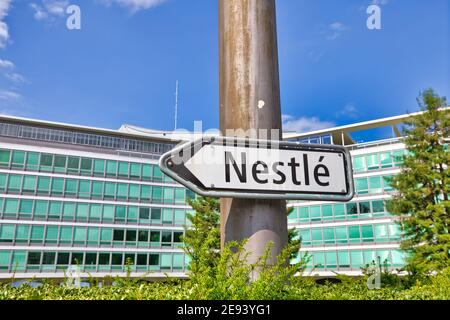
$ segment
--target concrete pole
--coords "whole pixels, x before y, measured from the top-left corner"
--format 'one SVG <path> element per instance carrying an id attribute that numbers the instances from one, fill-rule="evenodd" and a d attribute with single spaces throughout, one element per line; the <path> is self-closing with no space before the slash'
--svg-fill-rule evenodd
<path id="1" fill-rule="evenodd" d="M 281 140 L 281 119 L 278 56 L 276 22 L 275 0 L 219 0 L 220 84 L 220 125 L 222 133 L 227 136 L 226 131 L 230 129 L 265 129 L 269 130 L 276 129 L 277 136 L 275 138 Z M 250 254 L 247 263 L 255 263 L 264 252 L 268 243 L 273 242 L 272 258 L 276 257 L 286 245 L 288 236 L 286 210 L 286 201 L 269 200 L 221 199 L 221 231 L 222 247 L 229 241 L 249 239 L 246 249 Z M 267 139 L 261 133 L 257 131 L 257 137 Z"/>

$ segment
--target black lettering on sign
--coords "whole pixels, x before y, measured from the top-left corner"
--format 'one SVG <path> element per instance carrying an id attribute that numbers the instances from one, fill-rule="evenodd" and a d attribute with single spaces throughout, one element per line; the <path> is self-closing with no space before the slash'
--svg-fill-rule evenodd
<path id="1" fill-rule="evenodd" d="M 241 165 L 241 171 L 239 171 L 239 168 L 231 152 L 225 152 L 225 170 L 226 182 L 229 183 L 231 182 L 230 171 L 231 171 L 230 166 L 230 162 L 232 163 L 233 167 L 233 168 L 239 179 L 241 183 L 246 183 L 247 181 L 246 166 L 246 153 L 244 152 L 241 153 L 242 164 Z"/>
<path id="2" fill-rule="evenodd" d="M 276 175 L 277 174 L 280 178 L 280 180 L 275 180 L 274 178 L 273 182 L 278 185 L 281 185 L 285 183 L 286 181 L 286 176 L 283 172 L 279 170 L 279 167 L 283 167 L 284 165 L 284 163 L 282 162 L 278 162 L 274 163 L 272 168 Z"/>
<path id="3" fill-rule="evenodd" d="M 261 180 L 258 175 L 263 174 L 268 174 L 269 172 L 268 167 L 266 163 L 262 161 L 259 161 L 255 163 L 252 168 L 252 175 L 255 181 L 259 184 L 266 184 L 268 183 L 268 179 Z M 262 166 L 263 169 L 258 169 L 259 166 Z"/>
<path id="4" fill-rule="evenodd" d="M 295 158 L 291 158 L 291 160 L 288 166 L 291 167 L 292 177 L 292 182 L 296 185 L 301 185 L 301 183 L 297 178 L 297 168 L 301 166 L 299 165 L 301 164 L 297 163 Z"/>
<path id="5" fill-rule="evenodd" d="M 329 178 L 330 177 L 330 173 L 328 168 L 323 164 L 319 164 L 315 167 L 314 172 L 314 178 L 317 184 L 323 187 L 331 185 L 330 184 L 330 182 L 322 182 L 320 178 L 323 177 Z M 324 156 L 321 156 L 319 160 L 319 162 L 322 162 L 324 160 Z M 321 170 L 322 170 L 322 172 L 318 172 Z"/>

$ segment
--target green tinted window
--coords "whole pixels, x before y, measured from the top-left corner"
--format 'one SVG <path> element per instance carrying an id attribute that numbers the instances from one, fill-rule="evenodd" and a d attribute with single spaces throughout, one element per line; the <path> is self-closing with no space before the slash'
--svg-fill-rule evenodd
<path id="1" fill-rule="evenodd" d="M 77 207 L 77 219 L 81 219 L 86 220 L 88 216 L 89 210 L 89 204 L 78 204 Z"/>
<path id="2" fill-rule="evenodd" d="M 164 188 L 164 202 L 173 202 L 174 198 L 174 189 L 172 188 L 166 188 L 168 187 Z"/>
<path id="3" fill-rule="evenodd" d="M 347 238 L 347 227 L 336 227 L 335 229 L 336 235 L 336 239 L 339 240 L 346 240 Z M 342 241 L 341 243 L 343 243 Z"/>
<path id="4" fill-rule="evenodd" d="M 80 158 L 76 157 L 69 157 L 68 160 L 68 169 L 71 169 L 72 172 L 77 172 L 79 169 L 80 162 Z"/>
<path id="5" fill-rule="evenodd" d="M 358 226 L 351 226 L 348 228 L 349 232 L 349 238 L 352 240 L 359 240 L 361 236 L 360 233 L 360 227 Z"/>
<path id="6" fill-rule="evenodd" d="M 108 160 L 107 163 L 106 167 L 106 171 L 107 175 L 112 176 L 116 176 L 117 174 L 117 163 L 116 161 L 112 161 Z"/>
<path id="7" fill-rule="evenodd" d="M 0 190 L 4 190 L 6 186 L 7 175 L 5 174 L 1 174 L 0 172 Z"/>
<path id="8" fill-rule="evenodd" d="M 98 159 L 94 160 L 94 173 L 96 174 L 103 175 L 105 171 L 105 160 L 101 160 Z"/>
<path id="9" fill-rule="evenodd" d="M 55 194 L 61 194 L 63 193 L 64 185 L 64 179 L 60 178 L 53 178 L 52 183 L 52 193 Z"/>
<path id="10" fill-rule="evenodd" d="M 0 166 L 8 166 L 10 161 L 10 156 L 11 152 L 8 150 L 0 150 Z"/>
<path id="11" fill-rule="evenodd" d="M 124 221 L 126 217 L 126 207 L 124 206 L 117 206 L 116 208 L 116 212 L 115 216 L 116 220 L 119 220 Z"/>
<path id="12" fill-rule="evenodd" d="M 65 189 L 65 193 L 69 195 L 75 195 L 77 192 L 77 187 L 78 181 L 73 179 L 68 179 L 66 180 Z"/>
<path id="13" fill-rule="evenodd" d="M 11 253 L 8 251 L 0 251 L 0 267 L 3 266 L 9 266 L 11 257 Z"/>
<path id="14" fill-rule="evenodd" d="M 163 223 L 165 224 L 169 224 L 173 223 L 173 210 L 171 209 L 163 209 Z"/>
<path id="15" fill-rule="evenodd" d="M 75 215 L 76 209 L 76 204 L 74 203 L 64 203 L 63 210 L 63 214 L 64 218 L 69 219 L 73 219 Z"/>
<path id="16" fill-rule="evenodd" d="M 381 185 L 381 177 L 371 177 L 369 178 L 370 184 L 370 193 L 380 193 L 382 192 Z"/>
<path id="17" fill-rule="evenodd" d="M 350 255 L 353 269 L 354 268 L 360 268 L 365 265 L 364 264 L 363 256 L 361 251 L 352 251 L 354 250 L 350 251 Z"/>
<path id="18" fill-rule="evenodd" d="M 126 199 L 128 195 L 128 186 L 129 185 L 120 183 L 118 184 L 117 185 L 117 196 L 122 199 Z"/>
<path id="19" fill-rule="evenodd" d="M 390 152 L 380 153 L 380 162 L 382 167 L 385 168 L 392 167 L 392 163 L 393 161 L 392 156 Z"/>
<path id="20" fill-rule="evenodd" d="M 104 188 L 103 182 L 96 181 L 92 181 L 92 195 L 95 197 L 102 197 L 103 195 L 103 186 Z"/>
<path id="21" fill-rule="evenodd" d="M 20 165 L 22 168 L 25 162 L 25 152 L 21 151 L 14 151 L 13 153 L 12 160 L 13 167 L 16 165 Z"/>
<path id="22" fill-rule="evenodd" d="M 181 188 L 176 188 L 175 191 L 175 203 L 177 204 L 181 204 L 185 203 L 185 190 Z"/>
<path id="23" fill-rule="evenodd" d="M 384 203 L 381 199 L 381 201 L 374 201 L 372 202 L 373 212 L 376 213 L 384 212 L 385 211 L 384 207 Z"/>
<path id="24" fill-rule="evenodd" d="M 40 154 L 36 153 L 29 152 L 27 155 L 27 169 L 30 170 L 38 170 L 39 162 L 39 155 Z"/>
<path id="25" fill-rule="evenodd" d="M 355 156 L 353 159 L 353 168 L 355 172 L 361 172 L 366 171 L 365 165 L 364 156 Z"/>
<path id="26" fill-rule="evenodd" d="M 39 241 L 43 240 L 44 236 L 44 226 L 33 226 L 32 228 L 31 239 L 34 240 Z"/>
<path id="27" fill-rule="evenodd" d="M 24 200 L 24 199 L 20 201 L 20 207 L 19 212 L 22 214 L 31 214 L 33 210 L 33 201 L 31 200 Z"/>
<path id="28" fill-rule="evenodd" d="M 33 192 L 36 191 L 37 177 L 33 176 L 24 176 L 23 185 L 23 191 Z"/>
<path id="29" fill-rule="evenodd" d="M 367 155 L 366 158 L 367 166 L 369 170 L 378 169 L 379 167 L 379 163 L 378 154 Z"/>
<path id="30" fill-rule="evenodd" d="M 44 218 L 47 214 L 48 201 L 36 201 L 35 204 L 35 216 Z"/>
<path id="31" fill-rule="evenodd" d="M 93 219 L 100 220 L 102 212 L 102 206 L 99 204 L 91 204 L 90 207 L 90 218 Z"/>
<path id="32" fill-rule="evenodd" d="M 14 235 L 15 225 L 3 224 L 5 225 L 0 225 L 0 241 L 8 242 L 12 242 Z"/>
<path id="33" fill-rule="evenodd" d="M 89 197 L 90 193 L 90 181 L 82 180 L 80 180 L 79 183 L 79 196 L 82 197 Z"/>
<path id="34" fill-rule="evenodd" d="M 362 231 L 362 237 L 365 239 L 373 239 L 373 229 L 371 225 L 367 225 L 369 226 L 363 226 L 361 227 Z"/>
<path id="35" fill-rule="evenodd" d="M 83 158 L 81 161 L 81 170 L 86 172 L 90 172 L 92 171 L 93 163 L 92 159 Z"/>
<path id="36" fill-rule="evenodd" d="M 72 227 L 64 226 L 62 228 L 61 226 L 61 231 L 60 240 L 66 242 L 66 243 L 70 243 L 72 240 L 72 232 L 73 228 Z"/>
<path id="37" fill-rule="evenodd" d="M 115 197 L 116 185 L 115 183 L 107 182 L 105 184 L 105 197 L 112 198 L 114 198 Z"/>
<path id="38" fill-rule="evenodd" d="M 333 215 L 332 205 L 323 205 L 322 208 L 322 213 L 324 218 L 331 218 Z"/>
<path id="39" fill-rule="evenodd" d="M 38 180 L 38 191 L 42 193 L 48 193 L 50 189 L 50 178 L 48 177 L 39 177 Z"/>
<path id="40" fill-rule="evenodd" d="M 58 238 L 58 227 L 56 226 L 48 226 L 46 231 L 46 235 L 45 237 L 46 241 L 56 241 Z"/>
<path id="41" fill-rule="evenodd" d="M 130 168 L 130 176 L 133 177 L 137 178 L 141 176 L 141 164 L 135 163 L 131 163 Z"/>
<path id="42" fill-rule="evenodd" d="M 97 243 L 99 239 L 99 229 L 97 228 L 89 228 L 88 231 L 88 241 L 92 243 Z"/>
<path id="43" fill-rule="evenodd" d="M 53 165 L 53 155 L 49 154 L 41 154 L 40 163 L 41 166 L 50 167 Z"/>
<path id="44" fill-rule="evenodd" d="M 160 202 L 162 199 L 162 188 L 157 186 L 153 186 L 152 191 L 153 191 L 153 195 L 152 197 L 153 201 L 158 202 Z"/>
<path id="45" fill-rule="evenodd" d="M 74 230 L 74 241 L 78 243 L 84 243 L 86 240 L 87 233 L 87 229 L 84 227 L 75 227 Z"/>
<path id="46" fill-rule="evenodd" d="M 18 175 L 10 175 L 8 181 L 8 190 L 17 192 L 20 191 L 22 180 L 22 176 Z"/>
<path id="47" fill-rule="evenodd" d="M 29 238 L 30 226 L 28 225 L 18 225 L 16 228 L 16 239 L 21 240 L 28 240 Z"/>
<path id="48" fill-rule="evenodd" d="M 299 215 L 300 219 L 307 220 L 309 220 L 309 208 L 307 207 L 300 207 L 299 209 L 298 207 Z"/>
<path id="49" fill-rule="evenodd" d="M 5 204 L 5 206 L 4 213 L 9 214 L 15 214 L 19 211 L 18 210 L 19 201 L 15 199 L 6 199 Z"/>
<path id="50" fill-rule="evenodd" d="M 334 207 L 334 216 L 344 216 L 345 214 L 345 208 L 344 204 L 335 204 Z"/>
<path id="51" fill-rule="evenodd" d="M 113 205 L 104 205 L 103 208 L 103 219 L 107 221 L 111 221 L 115 218 L 114 217 L 115 210 Z"/>
<path id="52" fill-rule="evenodd" d="M 119 176 L 126 177 L 128 177 L 129 173 L 129 163 L 127 162 L 119 162 Z"/>
<path id="53" fill-rule="evenodd" d="M 320 220 L 321 216 L 321 207 L 319 206 L 313 206 L 309 208 L 311 209 L 310 210 L 311 216 L 312 221 L 315 221 Z"/>
<path id="54" fill-rule="evenodd" d="M 65 156 L 60 156 L 56 155 L 54 159 L 54 163 L 55 169 L 65 169 L 63 170 L 59 170 L 59 172 L 63 172 L 65 170 L 67 159 Z"/>
<path id="55" fill-rule="evenodd" d="M 324 228 L 323 230 L 325 243 L 334 243 L 335 241 L 335 239 L 334 228 Z"/>
<path id="56" fill-rule="evenodd" d="M 153 177 L 154 181 L 162 181 L 163 179 L 163 175 L 159 167 L 160 166 L 154 165 L 153 168 Z"/>
<path id="57" fill-rule="evenodd" d="M 151 180 L 152 174 L 152 167 L 151 165 L 143 164 L 142 167 L 142 178 L 145 180 Z"/>
<path id="58" fill-rule="evenodd" d="M 349 252 L 347 251 L 338 251 L 338 255 L 339 267 L 344 268 L 349 268 L 350 266 L 350 259 Z"/>
<path id="59" fill-rule="evenodd" d="M 368 193 L 368 182 L 367 178 L 357 178 L 359 179 L 355 179 L 355 186 L 357 193 L 361 194 Z"/>
<path id="60" fill-rule="evenodd" d="M 102 228 L 101 231 L 101 241 L 104 242 L 111 242 L 113 234 L 112 229 L 106 228 Z"/>
<path id="61" fill-rule="evenodd" d="M 139 199 L 140 195 L 140 185 L 132 184 L 130 184 L 129 187 L 129 198 L 134 199 Z"/>

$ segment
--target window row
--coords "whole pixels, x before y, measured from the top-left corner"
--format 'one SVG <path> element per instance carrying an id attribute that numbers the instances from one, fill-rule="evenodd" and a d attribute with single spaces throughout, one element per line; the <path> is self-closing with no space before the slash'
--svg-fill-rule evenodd
<path id="1" fill-rule="evenodd" d="M 401 250 L 341 250 L 337 251 L 315 252 L 310 253 L 311 258 L 307 265 L 307 269 L 313 269 L 318 271 L 323 270 L 350 269 L 359 270 L 374 262 L 383 266 L 386 265 L 392 268 L 399 268 L 404 266 L 407 256 L 405 252 Z"/>
<path id="2" fill-rule="evenodd" d="M 383 152 L 370 154 L 366 155 L 354 156 L 353 159 L 353 168 L 355 173 L 377 170 L 391 168 L 395 168 L 400 167 L 404 159 L 405 155 L 407 155 L 407 150 L 401 150 L 389 151 Z"/>
<path id="3" fill-rule="evenodd" d="M 37 251 L 0 251 L 0 272 L 19 272 L 28 271 L 37 272 L 66 271 L 69 266 L 79 266 L 81 270 L 90 272 L 101 271 L 105 272 L 110 271 L 125 271 L 127 266 L 136 271 L 181 271 L 185 269 L 189 262 L 189 258 L 182 253 L 136 253 L 84 252 L 59 252 Z"/>
<path id="4" fill-rule="evenodd" d="M 21 125 L 5 123 L 0 123 L 0 135 L 3 136 L 54 142 L 66 144 L 85 145 L 118 150 L 123 150 L 135 152 L 148 153 L 154 155 L 154 159 L 175 147 L 175 143 L 166 143 L 162 142 L 138 140 L 113 136 L 93 134 L 66 130 L 53 129 L 34 126 Z"/>
<path id="5" fill-rule="evenodd" d="M 315 246 L 341 244 L 359 244 L 371 242 L 379 243 L 386 242 L 396 242 L 400 240 L 401 236 L 400 227 L 396 224 L 376 224 L 372 225 L 367 225 L 347 226 L 323 228 L 299 229 L 299 237 L 301 238 L 303 246 Z"/>
<path id="6" fill-rule="evenodd" d="M 5 244 L 25 245 L 38 244 L 68 246 L 121 246 L 144 247 L 180 247 L 182 244 L 183 231 L 159 230 L 144 230 L 130 229 L 110 228 L 67 226 L 18 225 L 10 224 L 0 224 L 0 243 Z"/>
<path id="7" fill-rule="evenodd" d="M 158 165 L 137 163 L 121 161 L 97 159 L 53 154 L 42 153 L 0 149 L 0 168 L 7 168 L 19 170 L 37 171 L 75 175 L 79 175 L 139 180 L 148 181 L 173 183 L 174 181 L 169 177 L 163 174 Z"/>
<path id="8" fill-rule="evenodd" d="M 391 174 L 386 176 L 377 176 L 358 178 L 354 179 L 355 184 L 355 188 L 356 194 L 360 195 L 367 194 L 378 194 L 386 192 L 391 192 L 394 190 L 391 185 L 390 181 L 393 176 Z"/>
<path id="9" fill-rule="evenodd" d="M 326 221 L 356 219 L 363 219 L 388 216 L 389 214 L 386 210 L 384 200 L 373 200 L 375 201 L 352 202 L 345 204 L 340 203 L 334 204 L 317 205 L 313 206 L 295 207 L 289 215 L 288 219 L 289 223 L 304 223 Z"/>
<path id="10" fill-rule="evenodd" d="M 105 223 L 136 223 L 148 225 L 189 225 L 190 221 L 186 218 L 188 213 L 194 214 L 193 210 L 165 208 L 154 208 L 131 206 L 124 206 L 104 204 L 66 202 L 41 200 L 0 198 L 0 216 L 4 219 L 41 220 L 39 221 L 61 221 Z"/>
<path id="11" fill-rule="evenodd" d="M 39 176 L 20 175 L 12 174 L 0 174 L 0 192 L 5 192 L 13 194 L 20 194 L 46 196 L 76 198 L 109 200 L 150 202 L 155 203 L 186 204 L 186 199 L 195 197 L 194 193 L 184 188 L 167 187 L 120 183 L 73 179 Z"/>

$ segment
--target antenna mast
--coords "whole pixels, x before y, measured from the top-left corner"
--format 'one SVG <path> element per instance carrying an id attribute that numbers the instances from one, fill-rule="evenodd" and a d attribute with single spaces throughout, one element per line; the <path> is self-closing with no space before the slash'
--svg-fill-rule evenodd
<path id="1" fill-rule="evenodd" d="M 178 93 L 179 83 L 177 79 L 176 84 L 175 101 L 175 121 L 174 130 L 177 130 L 178 114 Z"/>

